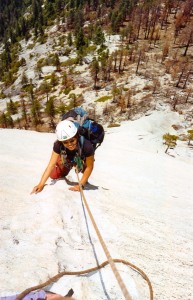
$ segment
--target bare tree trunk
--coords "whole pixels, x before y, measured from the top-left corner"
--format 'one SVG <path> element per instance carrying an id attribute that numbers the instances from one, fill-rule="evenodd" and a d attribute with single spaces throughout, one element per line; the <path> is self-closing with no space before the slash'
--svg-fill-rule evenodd
<path id="1" fill-rule="evenodd" d="M 136 74 L 138 74 L 138 71 L 141 57 L 141 50 L 140 50 L 138 58 L 137 66 L 136 70 Z"/>
<path id="2" fill-rule="evenodd" d="M 176 85 L 176 87 L 178 87 L 180 83 L 180 82 L 185 70 L 185 67 L 183 67 L 183 68 L 180 75 L 178 79 L 178 81 Z"/>
<path id="3" fill-rule="evenodd" d="M 169 148 L 169 147 L 168 145 L 165 151 L 165 153 L 167 153 Z"/>
<path id="4" fill-rule="evenodd" d="M 189 37 L 187 44 L 185 48 L 185 51 L 183 55 L 184 56 L 188 55 L 187 54 L 188 49 L 192 40 L 193 32 L 193 30 L 192 30 Z"/>
<path id="5" fill-rule="evenodd" d="M 121 68 L 122 64 L 123 56 L 123 50 L 121 50 L 120 55 L 119 65 L 118 70 L 119 75 L 120 74 L 122 70 Z"/>
<path id="6" fill-rule="evenodd" d="M 186 84 L 190 75 L 191 71 L 192 70 L 189 70 L 186 77 L 184 84 L 182 88 L 184 89 L 186 86 Z"/>
<path id="7" fill-rule="evenodd" d="M 188 92 L 185 102 L 187 105 L 189 97 L 191 93 L 192 92 Z"/>

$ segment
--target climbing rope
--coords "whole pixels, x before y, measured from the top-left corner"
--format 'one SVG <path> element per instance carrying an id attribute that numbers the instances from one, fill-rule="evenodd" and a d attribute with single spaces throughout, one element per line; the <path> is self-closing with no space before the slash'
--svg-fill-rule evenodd
<path id="1" fill-rule="evenodd" d="M 111 256 L 109 251 L 105 243 L 94 219 L 87 202 L 85 196 L 83 192 L 82 186 L 80 182 L 78 171 L 77 167 L 76 170 L 75 168 L 78 180 L 80 192 L 84 203 L 93 225 L 98 237 L 104 251 L 110 265 L 114 274 L 121 289 L 126 300 L 132 300 L 132 299 L 121 277 Z"/>
<path id="2" fill-rule="evenodd" d="M 61 272 L 53 277 L 52 277 L 44 283 L 38 285 L 27 289 L 25 290 L 17 296 L 16 300 L 20 300 L 24 298 L 26 295 L 32 291 L 38 290 L 43 288 L 53 283 L 63 276 L 66 275 L 81 275 L 93 272 L 98 270 L 104 267 L 109 264 L 111 264 L 110 265 L 115 276 L 121 289 L 126 300 L 132 300 L 132 299 L 116 267 L 115 263 L 122 263 L 129 266 L 134 270 L 138 272 L 147 282 L 149 288 L 150 296 L 150 300 L 153 300 L 153 289 L 151 283 L 151 282 L 146 274 L 139 268 L 133 264 L 125 260 L 119 259 L 113 259 L 110 254 L 104 241 L 97 226 L 89 207 L 84 194 L 83 191 L 82 186 L 79 179 L 78 171 L 76 168 L 76 172 L 78 180 L 81 195 L 88 212 L 89 215 L 97 234 L 108 260 L 97 266 L 92 268 L 80 271 L 65 271 Z"/>
<path id="3" fill-rule="evenodd" d="M 81 275 L 86 274 L 97 271 L 98 270 L 108 265 L 110 261 L 106 261 L 95 267 L 84 270 L 78 271 L 65 271 L 61 272 L 54 276 L 50 278 L 50 279 L 43 283 L 27 289 L 25 290 L 17 296 L 16 300 L 21 300 L 28 294 L 33 291 L 42 289 L 47 286 L 55 282 L 62 277 L 66 275 Z M 147 281 L 150 293 L 150 300 L 153 300 L 153 291 L 151 283 L 147 275 L 139 268 L 133 264 L 125 260 L 119 259 L 113 259 L 113 262 L 116 263 L 121 263 L 131 267 L 132 269 L 136 271 Z"/>

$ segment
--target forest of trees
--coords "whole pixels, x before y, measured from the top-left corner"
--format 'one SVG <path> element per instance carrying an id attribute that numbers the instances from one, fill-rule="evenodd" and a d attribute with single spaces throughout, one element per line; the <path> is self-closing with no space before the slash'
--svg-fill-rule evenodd
<path id="1" fill-rule="evenodd" d="M 160 47 L 159 53 L 155 54 L 153 59 L 165 68 L 165 72 L 171 75 L 174 82 L 174 87 L 185 90 L 184 98 L 179 97 L 177 92 L 174 93 L 171 102 L 172 109 L 176 110 L 179 103 L 183 102 L 187 103 L 192 93 L 192 89 L 187 87 L 193 72 L 192 63 L 192 55 L 190 49 L 193 43 L 193 0 L 121 0 L 117 1 L 113 0 L 30 0 L 0 0 L 0 42 L 1 46 L 0 57 L 0 81 L 6 89 L 14 83 L 20 68 L 26 66 L 25 58 L 19 58 L 19 52 L 21 48 L 20 40 L 45 43 L 47 38 L 46 28 L 56 23 L 59 29 L 61 25 L 64 33 L 60 37 L 60 42 L 66 55 L 74 48 L 77 55 L 75 59 L 69 60 L 68 64 L 82 64 L 84 57 L 91 52 L 98 51 L 89 67 L 93 82 L 92 87 L 97 90 L 104 84 L 112 81 L 115 75 L 120 76 L 128 70 L 129 66 L 135 64 L 135 74 L 140 76 L 145 65 L 149 64 L 149 53 L 153 47 Z M 25 128 L 29 128 L 31 121 L 36 126 L 41 123 L 41 113 L 43 108 L 45 113 L 50 119 L 50 128 L 54 128 L 54 119 L 58 112 L 62 112 L 68 108 L 82 101 L 81 97 L 72 97 L 70 104 L 61 103 L 56 105 L 52 93 L 59 85 L 61 93 L 68 94 L 74 87 L 73 75 L 66 73 L 65 64 L 61 64 L 58 52 L 52 54 L 36 62 L 35 71 L 41 81 L 42 67 L 46 65 L 56 66 L 56 71 L 51 74 L 49 78 L 45 78 L 37 89 L 24 72 L 22 72 L 20 102 L 18 106 L 22 111 L 22 118 Z M 112 102 L 120 108 L 123 114 L 126 110 L 135 111 L 131 104 L 132 91 L 126 91 L 122 88 L 117 88 L 113 82 L 112 97 Z M 118 34 L 122 37 L 119 49 L 110 54 L 105 44 L 105 33 L 112 34 Z M 5 127 L 13 126 L 11 109 L 12 104 L 10 99 L 6 114 L 0 115 L 0 122 Z M 159 78 L 152 74 L 148 75 L 152 80 L 151 95 L 155 94 L 160 88 Z M 42 107 L 41 100 L 41 94 L 46 95 L 46 107 Z M 166 37 L 170 29 L 171 39 L 161 40 L 163 33 Z M 147 103 L 147 99 L 143 98 L 141 104 Z M 1 90 L 1 99 L 4 95 Z M 27 113 L 30 108 L 30 115 Z"/>

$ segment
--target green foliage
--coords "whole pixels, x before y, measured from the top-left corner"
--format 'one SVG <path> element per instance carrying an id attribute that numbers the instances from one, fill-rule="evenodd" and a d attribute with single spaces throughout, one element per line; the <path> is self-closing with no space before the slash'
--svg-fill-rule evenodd
<path id="1" fill-rule="evenodd" d="M 52 88 L 51 84 L 47 82 L 47 81 L 44 77 L 44 79 L 39 88 L 39 89 L 41 92 L 46 94 L 47 96 L 47 102 L 48 100 L 48 94 L 51 92 Z"/>
<path id="2" fill-rule="evenodd" d="M 45 58 L 42 58 L 38 60 L 37 63 L 37 67 L 42 67 L 46 65 Z"/>
<path id="3" fill-rule="evenodd" d="M 21 84 L 25 86 L 26 85 L 27 85 L 29 81 L 27 76 L 25 72 L 23 72 L 21 80 Z"/>
<path id="4" fill-rule="evenodd" d="M 189 146 L 192 139 L 193 141 L 193 129 L 189 130 L 188 131 L 188 141 L 189 139 L 188 144 Z"/>
<path id="5" fill-rule="evenodd" d="M 107 45 L 106 47 L 103 43 L 98 50 L 97 52 L 100 56 L 102 52 L 103 54 L 103 50 L 104 52 L 107 48 Z"/>
<path id="6" fill-rule="evenodd" d="M 68 95 L 72 89 L 71 87 L 66 87 L 63 92 L 64 92 L 65 95 Z"/>
<path id="7" fill-rule="evenodd" d="M 64 47 L 64 44 L 66 40 L 66 36 L 64 34 L 63 36 L 59 36 L 58 41 L 58 46 L 60 47 Z M 71 32 L 70 31 L 70 33 L 71 33 Z"/>
<path id="8" fill-rule="evenodd" d="M 10 38 L 11 42 L 15 42 L 16 38 L 19 34 L 24 36 L 26 32 L 23 15 L 25 11 L 29 4 L 29 2 L 27 1 L 23 1 L 19 0 L 17 1 L 13 1 L 9 0 L 11 1 L 0 1 L 1 20 L 0 23 L 0 40 L 3 38 Z"/>
<path id="9" fill-rule="evenodd" d="M 70 58 L 72 59 L 68 59 L 67 61 L 61 63 L 61 66 L 65 67 L 69 67 L 74 65 L 77 64 L 77 58 Z"/>
<path id="10" fill-rule="evenodd" d="M 67 47 L 65 47 L 65 48 L 62 52 L 63 55 L 65 56 L 69 56 L 71 51 L 71 48 Z"/>
<path id="11" fill-rule="evenodd" d="M 17 103 L 12 101 L 12 100 L 11 98 L 9 103 L 7 103 L 7 110 L 9 114 L 10 115 L 14 115 L 18 113 L 18 104 Z"/>
<path id="12" fill-rule="evenodd" d="M 56 74 L 54 73 L 56 72 L 52 72 L 50 80 L 50 84 L 53 86 L 59 85 L 58 84 L 58 78 Z"/>
<path id="13" fill-rule="evenodd" d="M 111 123 L 106 127 L 111 128 L 116 127 L 120 127 L 121 125 L 117 123 Z"/>
<path id="14" fill-rule="evenodd" d="M 45 111 L 48 116 L 52 119 L 55 117 L 56 111 L 54 103 L 54 98 L 56 97 L 50 97 L 46 104 L 46 106 Z"/>
<path id="15" fill-rule="evenodd" d="M 41 44 L 42 44 L 46 43 L 48 36 L 45 34 L 41 35 L 40 35 L 37 41 L 38 42 Z"/>
<path id="16" fill-rule="evenodd" d="M 2 80 L 4 83 L 6 87 L 7 87 L 14 83 L 14 82 L 16 78 L 10 70 L 9 72 L 5 73 L 2 79 Z"/>
<path id="17" fill-rule="evenodd" d="M 53 63 L 57 70 L 60 70 L 60 64 L 61 66 L 59 56 L 56 52 L 54 55 Z"/>
<path id="18" fill-rule="evenodd" d="M 0 95 L 0 99 L 6 98 L 6 96 L 1 90 Z"/>
<path id="19" fill-rule="evenodd" d="M 111 23 L 112 34 L 113 33 L 118 33 L 119 31 L 119 30 L 121 23 L 121 16 L 119 12 L 118 11 L 114 11 L 110 13 L 109 16 Z"/>
<path id="20" fill-rule="evenodd" d="M 27 49 L 31 49 L 30 50 L 34 48 L 35 44 L 36 43 L 30 43 L 27 47 Z"/>
<path id="21" fill-rule="evenodd" d="M 103 45 L 105 41 L 105 38 L 104 33 L 101 27 L 102 26 L 97 26 L 95 30 L 95 32 L 93 38 L 93 42 L 97 45 Z"/>
<path id="22" fill-rule="evenodd" d="M 7 119 L 7 126 L 11 128 L 15 127 L 14 126 L 14 123 L 12 118 L 10 114 L 8 113 L 6 117 Z"/>
<path id="23" fill-rule="evenodd" d="M 66 107 L 67 112 L 68 111 L 75 108 L 76 107 L 76 103 L 73 98 L 67 106 Z"/>
<path id="24" fill-rule="evenodd" d="M 8 113 L 2 113 L 0 116 L 0 126 L 4 128 L 8 128 L 9 127 L 13 128 L 14 126 L 13 120 L 10 114 Z"/>
<path id="25" fill-rule="evenodd" d="M 104 102 L 110 99 L 112 99 L 112 96 L 103 96 L 94 101 L 97 102 Z"/>
<path id="26" fill-rule="evenodd" d="M 84 54 L 86 55 L 90 53 L 94 53 L 97 48 L 97 46 L 95 45 L 90 45 L 85 49 L 85 53 Z"/>
<path id="27" fill-rule="evenodd" d="M 72 34 L 73 33 L 69 32 L 67 38 L 67 42 L 69 47 L 71 47 L 73 45 Z"/>
<path id="28" fill-rule="evenodd" d="M 98 74 L 99 74 L 100 68 L 99 62 L 94 56 L 93 60 L 90 65 L 90 69 L 91 75 L 94 81 L 94 90 L 97 86 Z"/>
<path id="29" fill-rule="evenodd" d="M 167 153 L 168 149 L 173 148 L 177 145 L 177 142 L 178 136 L 169 134 L 169 133 L 163 135 L 164 142 L 167 146 L 165 153 Z"/>
<path id="30" fill-rule="evenodd" d="M 56 113 L 58 113 L 62 115 L 63 114 L 67 112 L 67 108 L 65 104 L 63 103 L 59 105 L 56 109 Z"/>
<path id="31" fill-rule="evenodd" d="M 79 29 L 75 37 L 75 45 L 77 50 L 81 49 L 82 47 L 86 45 L 86 42 L 83 30 L 84 29 L 80 28 Z"/>
<path id="32" fill-rule="evenodd" d="M 41 123 L 40 118 L 40 111 L 41 107 L 40 102 L 36 99 L 32 102 L 31 113 L 32 119 L 32 123 L 36 126 Z"/>
<path id="33" fill-rule="evenodd" d="M 116 96 L 116 95 L 120 94 L 120 89 L 115 85 L 117 84 L 114 84 L 112 89 L 113 99 L 114 101 Z"/>
<path id="34" fill-rule="evenodd" d="M 11 85 L 15 80 L 16 78 L 16 74 L 18 71 L 20 66 L 23 65 L 24 61 L 23 59 L 19 60 L 18 51 L 20 48 L 19 44 L 17 42 L 15 45 L 11 45 L 9 42 L 5 42 L 4 46 L 4 50 L 0 55 L 0 80 L 2 80 L 5 84 L 7 86 Z"/>

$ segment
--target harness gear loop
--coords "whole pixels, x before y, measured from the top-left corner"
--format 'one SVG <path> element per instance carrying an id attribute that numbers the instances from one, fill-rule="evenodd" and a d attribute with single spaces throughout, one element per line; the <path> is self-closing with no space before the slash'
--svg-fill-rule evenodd
<path id="1" fill-rule="evenodd" d="M 95 221 L 89 207 L 83 192 L 82 186 L 80 183 L 78 172 L 78 170 L 79 169 L 75 168 L 78 180 L 80 192 L 85 206 L 86 206 L 87 210 L 98 237 L 100 242 L 102 246 L 109 263 L 115 276 L 120 287 L 126 300 L 132 300 L 132 299 L 118 271 L 112 258 L 104 241 L 102 237 Z"/>

